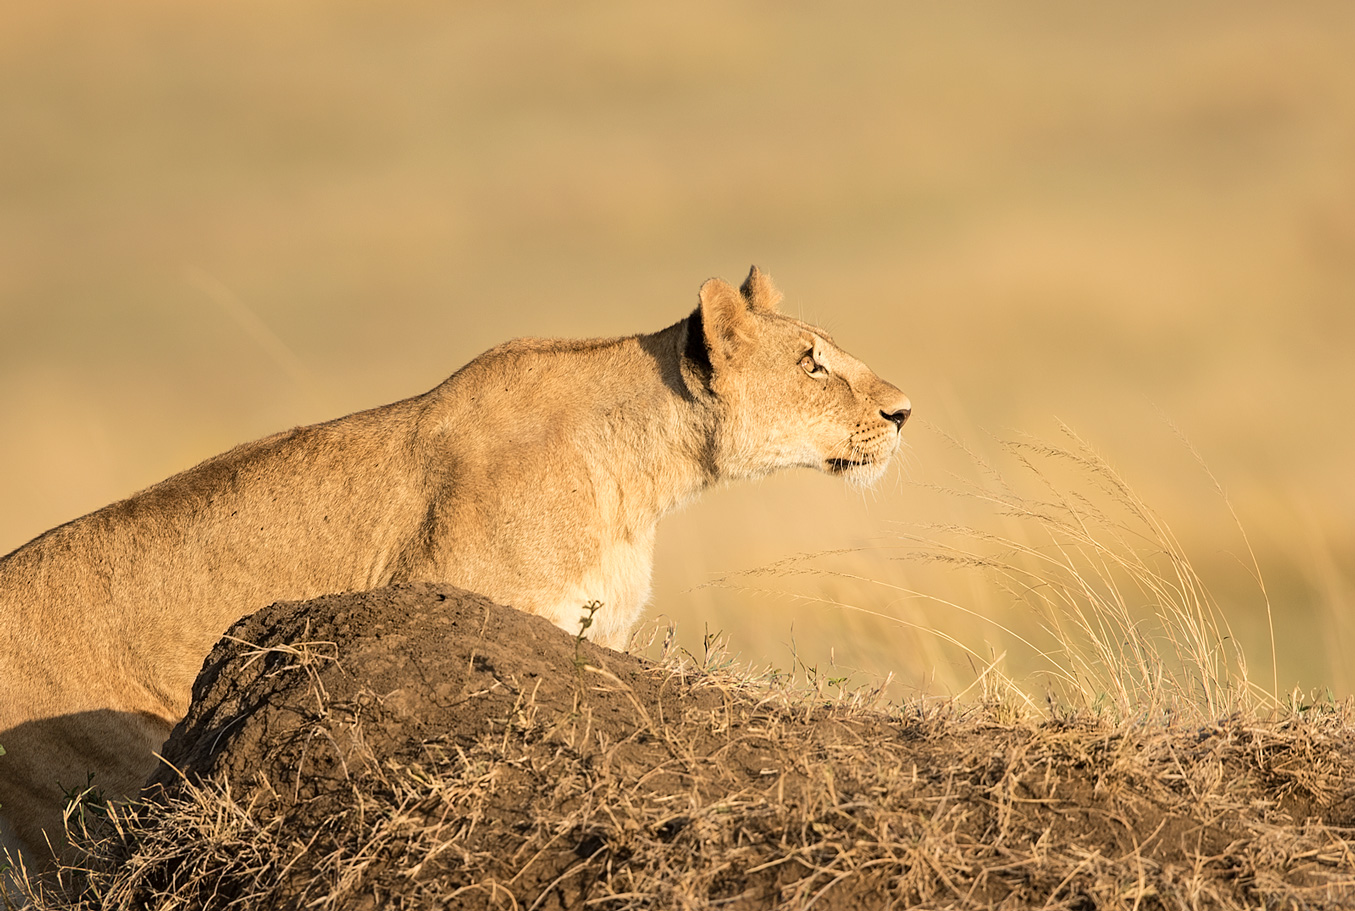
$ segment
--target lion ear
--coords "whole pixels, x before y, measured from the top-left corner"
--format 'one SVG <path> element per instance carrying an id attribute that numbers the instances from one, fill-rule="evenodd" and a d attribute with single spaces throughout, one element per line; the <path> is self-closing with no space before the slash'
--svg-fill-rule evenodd
<path id="1" fill-rule="evenodd" d="M 748 275 L 740 289 L 741 294 L 749 303 L 754 310 L 766 312 L 776 312 L 779 304 L 783 298 L 782 294 L 776 289 L 770 277 L 753 264 Z"/>
<path id="2" fill-rule="evenodd" d="M 701 320 L 708 349 L 713 357 L 720 360 L 727 359 L 740 351 L 750 340 L 752 327 L 748 301 L 734 288 L 722 279 L 712 278 L 703 283 L 699 292 Z"/>

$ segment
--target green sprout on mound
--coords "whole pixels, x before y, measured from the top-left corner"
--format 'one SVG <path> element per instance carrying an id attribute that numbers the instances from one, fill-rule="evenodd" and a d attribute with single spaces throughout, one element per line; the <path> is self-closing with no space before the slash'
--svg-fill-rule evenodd
<path id="1" fill-rule="evenodd" d="M 574 653 L 574 665 L 577 672 L 581 673 L 588 661 L 580 653 L 581 644 L 586 638 L 586 633 L 593 624 L 595 615 L 603 606 L 603 602 L 596 600 L 592 600 L 581 606 L 586 613 L 580 615 L 579 630 L 575 638 Z"/>

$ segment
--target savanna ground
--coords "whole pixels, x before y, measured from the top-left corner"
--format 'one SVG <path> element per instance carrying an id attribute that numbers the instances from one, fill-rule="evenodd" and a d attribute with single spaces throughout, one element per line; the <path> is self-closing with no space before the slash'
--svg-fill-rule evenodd
<path id="1" fill-rule="evenodd" d="M 249 438 L 421 392 L 491 344 L 519 335 L 612 335 L 656 329 L 686 314 L 702 278 L 768 268 L 796 313 L 821 324 L 915 402 L 903 468 L 870 493 L 807 474 L 713 492 L 662 526 L 652 612 L 678 632 L 653 669 L 602 656 L 626 686 L 566 666 L 530 723 L 486 713 L 478 733 L 449 724 L 471 763 L 460 767 L 422 729 L 363 766 L 363 787 L 387 806 L 355 829 L 399 883 L 402 860 L 454 836 L 482 884 L 461 899 L 528 907 L 585 895 L 664 907 L 679 892 L 805 904 L 912 897 L 931 907 L 1002 900 L 1070 907 L 1339 906 L 1346 853 L 1355 517 L 1355 307 L 1355 8 L 1345 2 L 999 6 L 878 4 L 838 7 L 399 4 L 59 0 L 0 9 L 0 551 Z M 177 868 L 127 866 L 127 896 L 189 883 L 194 871 L 273 874 L 296 847 L 240 806 L 184 787 L 165 833 L 204 849 Z M 427 807 L 524 813 L 532 829 L 437 829 Z M 326 842 L 307 901 L 347 895 L 338 875 L 360 843 Z M 560 773 L 565 793 L 520 804 L 472 776 L 494 772 L 521 790 L 541 768 Z M 792 747 L 763 777 L 745 750 Z M 712 659 L 705 643 L 717 633 L 734 654 Z M 615 704 L 617 724 L 578 725 Z M 596 767 L 619 755 L 633 780 Z M 802 797 L 772 800 L 773 778 Z"/>
<path id="2" fill-rule="evenodd" d="M 62 885 L 31 896 L 36 911 L 81 909 L 656 908 L 668 909 L 1055 908 L 1061 909 L 1346 908 L 1355 900 L 1355 738 L 1350 707 L 1293 707 L 1265 718 L 1244 710 L 1211 721 L 1176 704 L 1162 717 L 1032 713 L 993 692 L 971 704 L 923 699 L 890 705 L 880 690 L 850 689 L 816 674 L 801 682 L 733 667 L 715 642 L 699 655 L 674 652 L 668 638 L 653 662 L 599 648 L 545 622 L 457 589 L 423 585 L 275 605 L 236 625 L 205 663 L 191 712 L 169 741 L 147 805 L 103 816 L 92 798 L 72 805 L 72 823 L 88 825 L 83 855 L 64 872 Z"/>

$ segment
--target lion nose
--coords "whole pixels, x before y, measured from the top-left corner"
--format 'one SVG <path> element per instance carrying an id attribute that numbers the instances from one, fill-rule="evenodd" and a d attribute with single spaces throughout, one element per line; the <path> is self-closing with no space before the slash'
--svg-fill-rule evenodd
<path id="1" fill-rule="evenodd" d="M 894 423 L 896 428 L 900 430 L 911 414 L 911 404 L 909 403 L 891 412 L 881 411 L 881 415 L 886 419 Z"/>

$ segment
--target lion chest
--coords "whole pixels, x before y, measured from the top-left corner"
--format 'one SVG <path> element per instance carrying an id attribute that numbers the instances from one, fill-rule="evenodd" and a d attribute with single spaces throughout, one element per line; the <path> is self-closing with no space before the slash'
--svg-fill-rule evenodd
<path id="1" fill-rule="evenodd" d="M 595 641 L 613 648 L 624 648 L 628 636 L 650 596 L 653 558 L 654 531 L 652 527 L 639 534 L 605 536 L 599 545 L 595 558 L 578 579 L 565 586 L 552 603 L 538 611 L 556 625 L 572 633 L 579 633 L 581 620 L 588 612 L 590 605 L 597 604 L 587 636 Z"/>

